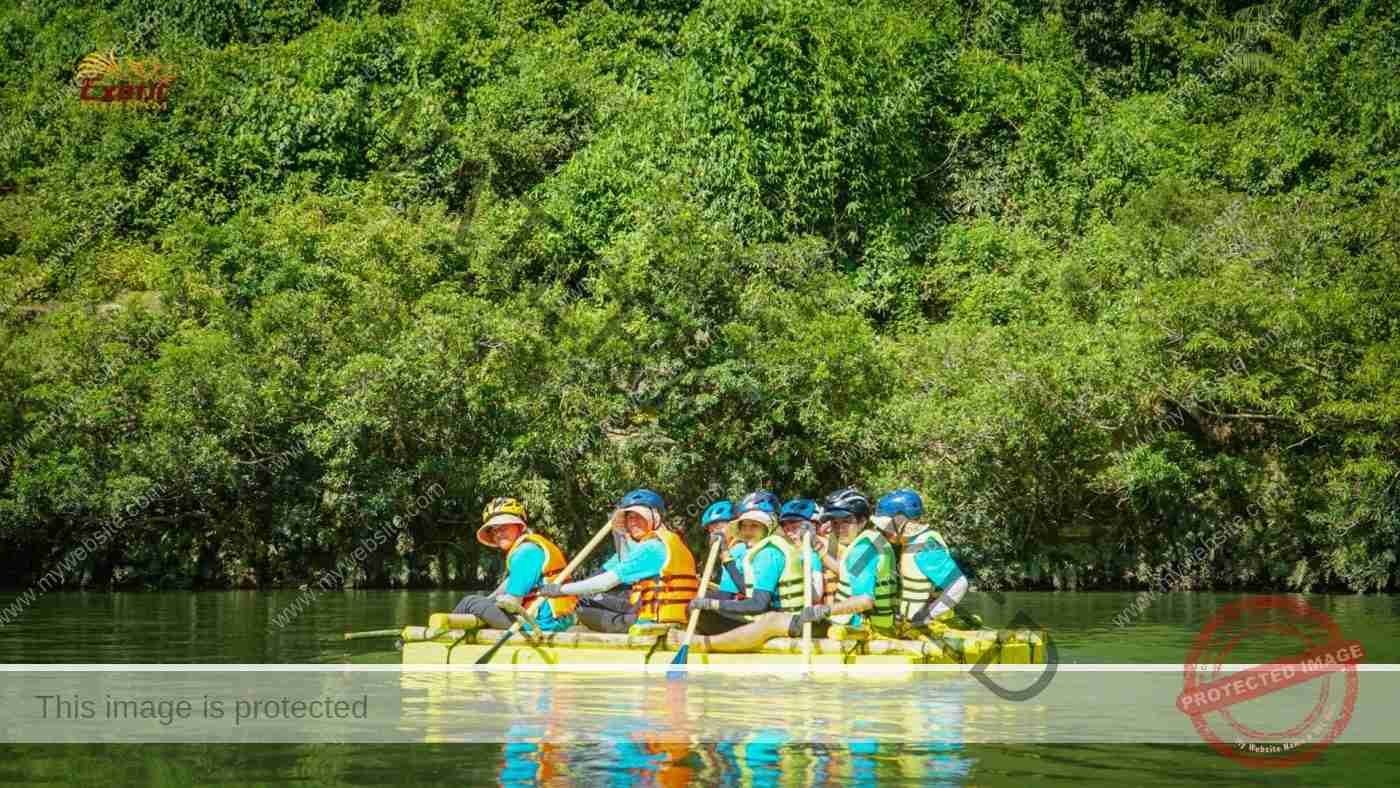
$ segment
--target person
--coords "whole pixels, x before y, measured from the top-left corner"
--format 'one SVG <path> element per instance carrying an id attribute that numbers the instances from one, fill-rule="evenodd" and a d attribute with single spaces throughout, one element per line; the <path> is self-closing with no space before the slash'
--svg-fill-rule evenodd
<path id="1" fill-rule="evenodd" d="M 743 585 L 741 563 L 747 550 L 747 544 L 731 533 L 731 525 L 734 521 L 734 505 L 729 499 L 713 502 L 702 515 L 701 524 L 712 543 L 716 539 L 721 540 L 719 559 L 721 567 L 719 587 L 712 586 L 706 590 L 706 597 L 724 600 L 738 599 L 741 594 L 740 589 Z"/>
<path id="2" fill-rule="evenodd" d="M 738 539 L 747 546 L 740 564 L 742 570 L 738 587 L 743 596 L 727 599 L 709 596 L 691 601 L 688 609 L 702 611 L 695 630 L 698 635 L 716 635 L 741 627 L 774 607 L 783 570 L 783 553 L 769 538 L 776 523 L 778 499 L 772 492 L 754 491 L 741 501 L 735 523 Z"/>
<path id="3" fill-rule="evenodd" d="M 505 554 L 506 575 L 499 587 L 489 595 L 468 595 L 459 602 L 453 612 L 472 615 L 489 626 L 501 629 L 511 627 L 512 619 L 497 603 L 507 600 L 521 607 L 533 604 L 542 583 L 550 581 L 560 573 L 567 563 L 562 552 L 552 541 L 529 529 L 527 510 L 516 498 L 496 497 L 487 504 L 482 515 L 483 524 L 476 533 L 477 540 L 488 547 L 499 549 Z M 535 619 L 543 631 L 563 631 L 575 623 L 574 611 L 577 601 L 572 597 L 564 596 L 548 600 L 535 614 Z"/>
<path id="4" fill-rule="evenodd" d="M 578 620 L 591 630 L 608 633 L 626 633 L 633 624 L 640 622 L 685 624 L 688 602 L 695 597 L 699 585 L 694 555 L 676 533 L 664 527 L 666 506 L 660 495 L 648 489 L 636 489 L 622 498 L 612 516 L 614 526 L 625 530 L 629 544 L 624 559 L 620 551 L 605 563 L 602 572 L 590 578 L 561 585 L 551 583 L 541 586 L 541 593 L 548 597 L 581 596 L 577 610 Z M 606 592 L 623 583 L 631 583 L 631 589 L 626 610 L 617 610 L 615 606 L 598 603 L 590 596 Z"/>
<path id="5" fill-rule="evenodd" d="M 923 501 L 917 492 L 909 489 L 898 489 L 882 497 L 877 504 L 872 522 L 882 533 L 893 535 L 892 541 L 902 547 L 899 563 L 900 592 L 898 610 L 899 625 L 903 635 L 928 634 L 915 631 L 951 626 L 980 626 L 980 618 L 958 615 L 954 610 L 968 590 L 968 582 L 951 555 L 945 540 L 936 530 L 920 521 L 924 511 Z"/>
<path id="6" fill-rule="evenodd" d="M 837 549 L 842 546 L 838 537 L 833 534 L 835 530 L 831 522 L 823 517 L 823 509 L 819 504 L 814 513 L 816 536 L 814 544 L 821 559 L 821 597 L 814 602 L 821 604 L 834 605 L 839 579 L 835 557 Z"/>
<path id="7" fill-rule="evenodd" d="M 801 625 L 799 620 L 805 601 L 803 582 L 804 565 L 801 552 L 802 531 L 812 526 L 818 508 L 815 502 L 807 499 L 794 499 L 783 505 L 779 513 L 779 529 L 768 528 L 769 533 L 750 547 L 745 560 L 744 580 L 756 598 L 749 606 L 701 599 L 691 604 L 703 610 L 697 628 L 698 638 L 691 643 L 696 651 L 718 652 L 743 652 L 760 647 L 769 639 L 786 634 L 791 637 L 801 637 Z M 758 536 L 758 526 L 766 513 L 759 505 L 753 510 L 740 512 L 740 531 L 746 538 Z M 821 558 L 815 545 L 807 555 L 811 574 L 806 576 L 813 587 L 814 599 L 821 599 Z M 720 617 L 739 620 L 739 625 L 720 626 Z M 814 628 L 814 637 L 823 637 L 825 626 Z M 702 630 L 700 626 L 708 623 L 709 631 Z"/>
<path id="8" fill-rule="evenodd" d="M 888 637 L 897 637 L 897 627 L 895 603 L 898 586 L 896 554 L 890 535 L 869 526 L 871 509 L 867 498 L 852 486 L 831 493 L 824 503 L 822 516 L 831 522 L 835 535 L 847 544 L 840 557 L 834 560 L 838 581 L 834 605 L 821 604 L 804 608 L 799 617 L 800 623 L 821 623 L 829 621 L 842 624 L 851 629 Z"/>
<path id="9" fill-rule="evenodd" d="M 822 507 L 812 499 L 792 499 L 783 505 L 779 519 L 784 535 L 791 544 L 798 546 L 802 544 L 804 532 L 811 532 L 811 551 L 808 556 L 809 582 L 812 587 L 813 604 L 820 603 L 826 598 L 833 595 L 836 579 L 834 571 L 829 582 L 823 564 L 823 555 L 829 551 L 830 526 L 820 523 Z"/>

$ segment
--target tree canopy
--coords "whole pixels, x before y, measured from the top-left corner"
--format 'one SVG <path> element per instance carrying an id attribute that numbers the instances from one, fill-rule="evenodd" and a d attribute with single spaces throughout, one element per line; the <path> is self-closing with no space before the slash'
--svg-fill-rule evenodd
<path id="1" fill-rule="evenodd" d="M 791 498 L 855 484 L 874 496 L 900 485 L 918 489 L 955 554 L 982 586 L 1078 588 L 1144 585 L 1235 516 L 1246 525 L 1201 563 L 1194 582 L 1213 587 L 1382 590 L 1400 582 L 1400 5 L 1378 2 L 886 0 L 494 0 L 107 0 L 98 4 L 32 0 L 0 9 L 0 119 L 0 566 L 18 582 L 40 575 L 106 522 L 118 528 L 66 582 L 157 587 L 266 586 L 309 582 L 397 517 L 398 537 L 361 564 L 352 584 L 479 584 L 495 569 L 471 538 L 485 499 L 520 496 L 541 531 L 577 548 L 627 488 L 651 486 L 691 523 L 711 500 L 763 486 Z M 74 80 L 84 56 L 106 52 L 175 69 L 164 108 L 93 109 Z"/>

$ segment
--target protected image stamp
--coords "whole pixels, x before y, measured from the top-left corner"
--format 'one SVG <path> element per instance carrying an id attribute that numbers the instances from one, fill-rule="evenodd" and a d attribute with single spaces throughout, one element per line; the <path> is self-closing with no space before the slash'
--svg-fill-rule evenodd
<path id="1" fill-rule="evenodd" d="M 1346 729 L 1355 707 L 1359 682 L 1356 666 L 1365 656 L 1361 642 L 1344 638 L 1331 618 L 1295 597 L 1269 596 L 1236 601 L 1219 609 L 1198 635 L 1184 664 L 1184 688 L 1177 700 L 1177 709 L 1189 716 L 1200 736 L 1218 752 L 1243 765 L 1255 768 L 1294 767 L 1312 761 Z M 1301 713 L 1301 720 L 1284 729 L 1263 729 L 1239 720 L 1251 707 L 1257 716 L 1270 696 L 1304 685 L 1316 686 L 1317 696 L 1311 708 Z M 1269 662 L 1228 674 L 1223 670 L 1236 647 L 1262 637 L 1298 641 L 1298 647 Z"/>

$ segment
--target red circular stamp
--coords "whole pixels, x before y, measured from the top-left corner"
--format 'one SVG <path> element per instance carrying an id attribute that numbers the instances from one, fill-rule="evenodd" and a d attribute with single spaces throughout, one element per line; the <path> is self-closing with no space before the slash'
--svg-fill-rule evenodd
<path id="1" fill-rule="evenodd" d="M 1219 609 L 1197 636 L 1184 666 L 1184 688 L 1177 700 L 1178 709 L 1189 716 L 1198 733 L 1219 752 L 1244 765 L 1259 768 L 1293 767 L 1313 760 L 1346 729 L 1354 710 L 1359 680 L 1355 666 L 1365 657 L 1360 641 L 1345 640 L 1331 618 L 1295 597 L 1267 596 L 1236 601 Z M 1226 674 L 1231 654 L 1243 643 L 1278 649 L 1279 658 Z"/>

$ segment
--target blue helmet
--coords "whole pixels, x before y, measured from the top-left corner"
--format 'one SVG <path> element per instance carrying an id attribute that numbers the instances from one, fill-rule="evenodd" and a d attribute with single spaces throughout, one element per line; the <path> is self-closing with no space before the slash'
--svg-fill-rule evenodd
<path id="1" fill-rule="evenodd" d="M 707 528 L 714 523 L 731 521 L 734 517 L 734 507 L 731 501 L 726 498 L 712 503 L 704 512 L 701 518 L 701 526 Z"/>
<path id="2" fill-rule="evenodd" d="M 777 496 L 771 492 L 760 490 L 751 493 L 743 498 L 738 508 L 740 514 L 756 510 L 765 512 L 773 517 L 777 516 L 780 502 Z"/>
<path id="3" fill-rule="evenodd" d="M 819 512 L 816 502 L 810 499 L 799 498 L 790 500 L 783 504 L 779 517 L 780 521 L 793 520 L 793 519 L 813 521 L 817 519 Z"/>
<path id="4" fill-rule="evenodd" d="M 823 503 L 821 518 L 825 521 L 847 516 L 862 517 L 868 517 L 870 513 L 869 501 L 865 496 L 853 487 L 847 487 L 830 494 Z"/>
<path id="5" fill-rule="evenodd" d="M 645 507 L 655 510 L 659 515 L 664 516 L 666 512 L 666 505 L 660 495 L 648 489 L 639 488 L 624 495 L 617 506 L 618 510 L 633 507 Z"/>
<path id="6" fill-rule="evenodd" d="M 902 515 L 911 520 L 916 520 L 923 515 L 924 507 L 922 499 L 918 493 L 909 489 L 898 489 L 882 497 L 876 506 L 875 517 L 892 517 Z"/>

